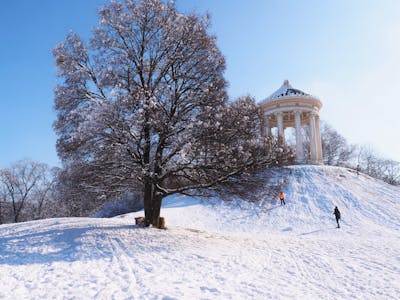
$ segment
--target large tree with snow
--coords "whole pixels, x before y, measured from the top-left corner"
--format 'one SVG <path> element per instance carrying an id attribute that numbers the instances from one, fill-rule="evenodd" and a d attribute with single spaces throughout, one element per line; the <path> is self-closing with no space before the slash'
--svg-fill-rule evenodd
<path id="1" fill-rule="evenodd" d="M 239 100 L 232 104 L 227 104 L 224 58 L 217 47 L 215 37 L 208 33 L 209 17 L 194 14 L 184 15 L 178 12 L 173 3 L 165 3 L 159 0 L 143 0 L 139 2 L 127 0 L 123 2 L 111 2 L 99 11 L 101 20 L 88 45 L 76 34 L 72 33 L 53 50 L 61 82 L 55 88 L 55 107 L 57 114 L 55 129 L 58 136 L 57 149 L 65 167 L 80 168 L 82 187 L 106 193 L 111 191 L 120 192 L 139 188 L 143 189 L 146 224 L 158 225 L 162 198 L 175 193 L 184 193 L 213 186 L 237 175 L 247 169 L 267 163 L 270 152 L 262 151 L 257 136 L 257 110 L 253 101 L 247 98 Z"/>

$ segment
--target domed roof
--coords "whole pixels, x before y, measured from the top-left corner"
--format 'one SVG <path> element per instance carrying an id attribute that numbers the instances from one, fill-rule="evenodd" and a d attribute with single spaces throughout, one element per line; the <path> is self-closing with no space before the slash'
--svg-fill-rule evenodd
<path id="1" fill-rule="evenodd" d="M 307 98 L 312 97 L 311 95 L 304 92 L 298 89 L 293 88 L 290 84 L 288 80 L 285 80 L 282 86 L 272 94 L 268 97 L 261 101 L 262 103 L 265 102 L 276 100 L 282 98 L 299 97 L 303 97 Z"/>

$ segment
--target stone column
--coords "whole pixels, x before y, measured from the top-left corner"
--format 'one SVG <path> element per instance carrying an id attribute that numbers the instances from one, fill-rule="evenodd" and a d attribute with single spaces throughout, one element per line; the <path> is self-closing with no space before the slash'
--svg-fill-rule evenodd
<path id="1" fill-rule="evenodd" d="M 318 163 L 323 163 L 322 144 L 321 138 L 320 127 L 320 120 L 319 115 L 315 115 L 315 119 L 316 135 L 316 142 L 317 156 L 316 158 Z"/>
<path id="2" fill-rule="evenodd" d="M 264 133 L 267 138 L 271 136 L 271 129 L 270 124 L 269 115 L 265 115 L 264 120 L 264 127 L 265 131 Z"/>
<path id="3" fill-rule="evenodd" d="M 316 163 L 317 161 L 317 157 L 316 138 L 315 117 L 315 113 L 313 112 L 311 112 L 309 116 L 309 123 L 310 129 L 309 127 L 310 137 L 309 135 L 310 143 L 310 159 L 312 163 Z"/>
<path id="4" fill-rule="evenodd" d="M 277 120 L 278 134 L 278 138 L 280 138 L 284 144 L 285 142 L 284 130 L 283 123 L 283 114 L 284 113 L 280 112 L 276 114 Z"/>
<path id="5" fill-rule="evenodd" d="M 264 132 L 265 130 L 265 123 L 264 119 L 266 118 L 262 117 L 260 121 L 261 121 L 260 124 L 261 122 L 260 127 L 261 125 L 260 130 L 261 138 L 264 138 L 265 136 Z"/>
<path id="6" fill-rule="evenodd" d="M 296 137 L 296 159 L 298 163 L 304 161 L 304 155 L 302 138 L 301 129 L 301 112 L 299 111 L 295 111 L 294 113 L 295 117 L 295 121 Z"/>

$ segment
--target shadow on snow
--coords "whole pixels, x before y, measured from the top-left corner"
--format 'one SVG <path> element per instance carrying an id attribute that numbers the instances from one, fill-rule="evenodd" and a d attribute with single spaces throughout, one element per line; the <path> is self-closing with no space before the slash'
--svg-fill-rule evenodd
<path id="1" fill-rule="evenodd" d="M 69 262 L 98 259 L 111 258 L 115 254 L 112 250 L 112 239 L 119 239 L 112 234 L 118 231 L 125 231 L 125 234 L 131 235 L 135 231 L 143 229 L 133 225 L 125 225 L 123 226 L 87 226 L 79 228 L 54 229 L 42 230 L 38 232 L 27 231 L 27 233 L 19 232 L 12 236 L 4 237 L 0 237 L 0 264 L 15 265 L 25 265 L 42 263 L 63 262 Z M 137 251 L 140 245 L 132 246 L 131 251 Z"/>

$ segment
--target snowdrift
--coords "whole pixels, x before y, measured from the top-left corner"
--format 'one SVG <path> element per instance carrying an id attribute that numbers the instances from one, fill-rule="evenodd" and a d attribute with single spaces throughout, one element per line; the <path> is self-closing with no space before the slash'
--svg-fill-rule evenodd
<path id="1" fill-rule="evenodd" d="M 164 204 L 161 214 L 166 217 L 168 230 L 144 229 L 133 225 L 134 217 L 141 212 L 110 219 L 92 218 L 72 218 L 52 219 L 0 226 L 0 299 L 305 299 L 398 299 L 400 295 L 400 235 L 399 231 L 400 189 L 347 169 L 318 166 L 295 166 L 265 177 L 266 184 L 257 191 L 258 203 L 248 203 L 234 199 L 228 203 L 218 200 L 183 197 L 169 197 Z M 342 229 L 337 229 L 332 212 L 337 204 L 343 215 Z M 286 205 L 281 207 L 275 194 L 278 188 L 286 193 Z"/>

